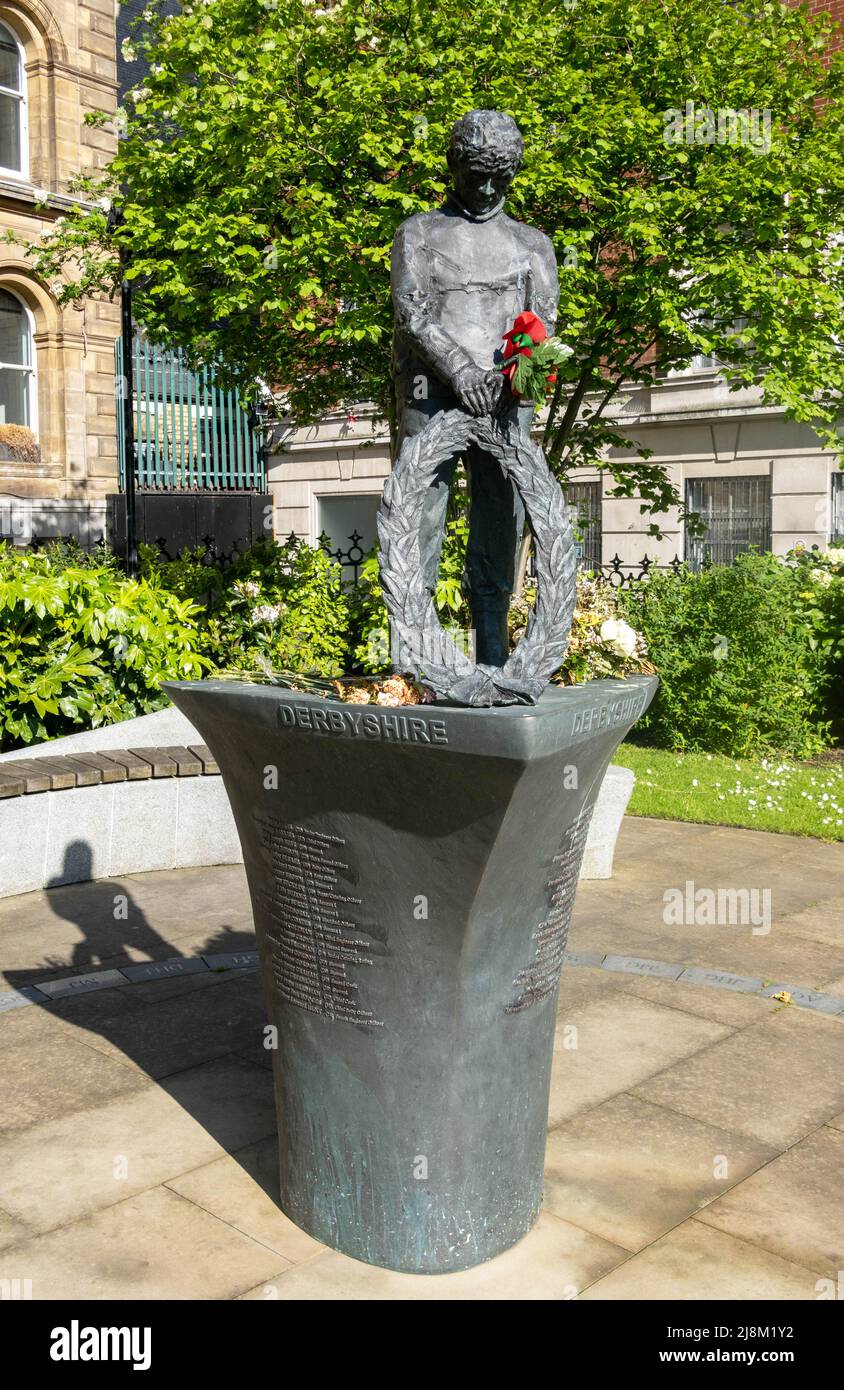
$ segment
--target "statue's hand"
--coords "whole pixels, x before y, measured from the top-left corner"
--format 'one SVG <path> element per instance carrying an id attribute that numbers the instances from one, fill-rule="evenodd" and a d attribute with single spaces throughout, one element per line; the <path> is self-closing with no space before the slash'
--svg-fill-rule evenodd
<path id="1" fill-rule="evenodd" d="M 467 366 L 460 369 L 455 375 L 452 381 L 453 388 L 463 406 L 471 415 L 478 417 L 493 413 L 500 399 L 504 385 L 503 376 L 499 373 L 472 366 Z"/>

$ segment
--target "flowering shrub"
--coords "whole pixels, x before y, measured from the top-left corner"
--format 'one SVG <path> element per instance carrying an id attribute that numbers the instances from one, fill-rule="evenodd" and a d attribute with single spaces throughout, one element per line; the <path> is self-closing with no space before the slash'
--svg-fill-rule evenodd
<path id="1" fill-rule="evenodd" d="M 785 558 L 784 564 L 793 571 L 803 611 L 804 620 L 809 630 L 808 640 L 819 665 L 819 699 L 838 739 L 844 737 L 844 547 L 830 547 L 823 551 L 795 547 Z"/>
<path id="2" fill-rule="evenodd" d="M 655 670 L 649 660 L 644 637 L 621 616 L 617 591 L 611 586 L 596 580 L 586 573 L 577 572 L 577 600 L 568 647 L 561 666 L 553 678 L 557 684 L 577 684 L 593 679 L 622 677 L 639 672 L 651 673 Z M 510 634 L 514 643 L 524 635 L 528 619 L 536 597 L 535 586 L 527 585 L 522 598 L 512 600 L 510 611 Z"/>
<path id="3" fill-rule="evenodd" d="M 340 566 L 323 551 L 292 537 L 282 545 L 269 540 L 258 543 L 219 574 L 219 589 L 211 596 L 204 626 L 204 649 L 217 667 L 250 672 L 278 668 L 331 676 L 342 674 L 347 663 L 349 617 L 348 602 L 342 583 Z"/>
<path id="4" fill-rule="evenodd" d="M 36 555 L 0 545 L 0 747 L 9 747 L 123 719 L 164 706 L 161 680 L 199 677 L 214 668 L 259 677 L 313 676 L 326 694 L 339 695 L 336 677 L 357 670 L 362 678 L 343 681 L 342 698 L 358 703 L 409 703 L 426 697 L 422 687 L 390 679 L 388 630 L 375 553 L 365 559 L 357 586 L 344 589 L 339 565 L 322 551 L 294 538 L 282 545 L 262 541 L 223 570 L 204 563 L 201 550 L 167 563 L 145 548 L 142 579 L 129 582 L 109 554 L 85 554 L 71 543 L 54 543 Z M 621 592 L 580 573 L 569 648 L 554 680 L 561 685 L 659 670 L 660 692 L 636 730 L 658 746 L 751 756 L 769 750 L 810 757 L 829 741 L 829 726 L 844 709 L 844 549 L 797 551 L 782 559 L 769 555 L 744 555 L 732 566 L 678 574 L 652 571 L 647 580 Z M 461 586 L 466 536 L 465 517 L 449 521 L 435 599 L 442 623 L 460 637 L 469 617 Z M 510 609 L 512 642 L 523 636 L 536 593 L 530 585 Z"/>
<path id="5" fill-rule="evenodd" d="M 223 568 L 205 563 L 203 547 L 184 550 L 178 560 L 164 561 L 150 546 L 142 549 L 143 572 L 157 575 L 158 582 L 182 596 L 190 596 L 203 606 L 200 626 L 203 651 L 215 668 L 247 674 L 277 670 L 331 676 L 340 675 L 348 665 L 349 604 L 338 563 L 322 551 L 292 535 L 284 544 L 262 539 Z"/>

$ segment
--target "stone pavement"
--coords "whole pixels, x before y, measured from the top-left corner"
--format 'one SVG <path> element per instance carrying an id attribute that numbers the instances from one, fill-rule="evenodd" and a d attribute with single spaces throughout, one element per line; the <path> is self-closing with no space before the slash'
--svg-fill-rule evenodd
<path id="1" fill-rule="evenodd" d="M 208 969 L 198 958 L 254 950 L 248 899 L 241 867 L 161 872 L 50 890 L 0 902 L 0 990 L 52 983 L 54 998 L 0 1012 L 0 1279 L 31 1280 L 32 1298 L 419 1299 L 816 1299 L 829 1296 L 844 1261 L 844 1016 L 834 1012 L 844 993 L 844 846 L 741 830 L 629 819 L 624 823 L 613 880 L 580 883 L 570 948 L 577 962 L 563 970 L 548 1149 L 545 1209 L 535 1229 L 510 1252 L 470 1272 L 438 1277 L 400 1275 L 366 1266 L 323 1248 L 291 1224 L 277 1209 L 273 1100 L 257 971 Z M 66 997 L 54 982 L 141 962 L 175 959 L 184 973 L 149 981 L 109 975 L 110 987 Z M 721 887 L 770 892 L 769 914 L 761 896 L 749 898 L 753 921 L 708 925 L 705 891 Z M 687 922 L 666 921 L 665 890 L 679 889 Z"/>

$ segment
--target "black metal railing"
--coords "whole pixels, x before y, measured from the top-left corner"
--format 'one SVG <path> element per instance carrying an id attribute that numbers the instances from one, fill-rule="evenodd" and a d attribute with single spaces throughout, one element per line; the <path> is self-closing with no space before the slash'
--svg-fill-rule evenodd
<path id="1" fill-rule="evenodd" d="M 341 546 L 331 549 L 332 541 L 324 531 L 319 539 L 319 546 L 328 555 L 339 563 L 344 570 L 352 570 L 351 583 L 357 584 L 359 577 L 360 567 L 367 553 L 361 546 L 361 541 L 365 538 L 355 530 L 347 538 L 350 543 L 345 549 Z M 344 574 L 344 579 L 349 580 L 348 576 Z"/>
<path id="2" fill-rule="evenodd" d="M 678 574 L 685 568 L 685 562 L 675 553 L 674 559 L 664 565 L 645 554 L 640 561 L 631 563 L 622 560 L 617 554 L 608 562 L 592 567 L 591 571 L 597 580 L 617 588 L 626 588 L 647 578 L 649 574 L 656 570 L 666 570 Z"/>
<path id="3" fill-rule="evenodd" d="M 649 574 L 658 569 L 668 570 L 676 574 L 684 569 L 685 563 L 676 553 L 672 560 L 664 564 L 646 555 L 636 562 L 623 561 L 617 553 L 609 562 L 596 562 L 587 554 L 581 555 L 579 567 L 584 571 L 593 575 L 598 582 L 609 584 L 617 588 L 626 587 L 647 578 Z M 357 583 L 361 566 L 368 552 L 361 545 L 363 538 L 355 529 L 348 537 L 349 546 L 333 546 L 330 538 L 324 533 L 320 536 L 318 544 L 325 553 L 340 564 L 343 569 L 351 571 L 351 577 L 344 575 L 348 582 Z M 533 578 L 532 564 L 528 565 L 528 576 Z"/>

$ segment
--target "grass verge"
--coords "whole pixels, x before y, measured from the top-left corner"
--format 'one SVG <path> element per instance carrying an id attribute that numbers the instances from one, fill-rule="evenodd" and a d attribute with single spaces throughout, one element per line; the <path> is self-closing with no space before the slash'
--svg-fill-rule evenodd
<path id="1" fill-rule="evenodd" d="M 683 754 L 622 743 L 612 761 L 634 771 L 637 781 L 628 811 L 634 815 L 696 822 L 721 824 L 816 837 L 827 841 L 844 840 L 844 765 L 840 760 L 810 764 L 774 758 L 758 761 L 739 760 L 701 753 Z"/>

